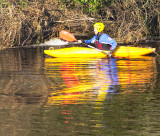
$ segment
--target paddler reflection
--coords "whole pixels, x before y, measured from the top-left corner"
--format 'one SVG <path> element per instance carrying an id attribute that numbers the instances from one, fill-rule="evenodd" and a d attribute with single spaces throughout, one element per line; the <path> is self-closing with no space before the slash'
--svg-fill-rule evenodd
<path id="1" fill-rule="evenodd" d="M 97 92 L 98 92 L 97 100 L 96 100 L 98 103 L 99 104 L 105 100 L 109 94 L 117 93 L 118 91 L 118 87 L 119 83 L 117 70 L 116 59 L 112 58 L 110 59 L 102 59 L 98 62 L 96 66 L 98 74 L 97 76 L 100 83 L 100 84 L 99 88 Z"/>
<path id="2" fill-rule="evenodd" d="M 99 76 L 103 78 L 104 79 L 100 82 L 105 82 L 101 85 L 104 86 L 108 85 L 107 89 L 108 88 L 106 91 L 110 93 L 114 93 L 119 89 L 117 88 L 119 83 L 118 79 L 117 68 L 116 63 L 116 59 L 112 58 L 113 59 L 103 59 L 97 63 L 96 68 L 97 66 L 98 76 Z"/>
<path id="3" fill-rule="evenodd" d="M 90 94 L 87 94 L 93 96 L 93 94 L 98 94 L 97 96 L 97 100 L 95 101 L 103 101 L 106 97 L 108 93 L 116 93 L 117 90 L 118 92 L 118 79 L 116 63 L 116 59 L 101 59 L 96 62 L 95 69 L 89 66 L 88 68 L 84 70 L 79 67 L 76 66 L 76 64 L 70 63 L 62 63 L 60 67 L 61 74 L 63 79 L 68 87 L 68 88 L 77 89 L 73 92 L 66 92 L 65 94 L 66 96 L 71 95 L 72 98 L 74 95 L 74 99 L 67 99 L 69 98 L 64 99 L 64 103 L 73 102 L 73 100 L 78 101 L 78 96 L 80 99 L 85 96 L 88 89 L 90 90 Z M 93 78 L 93 73 L 95 74 L 93 80 L 90 81 L 89 82 L 87 76 L 88 78 L 91 74 Z M 82 71 L 79 73 L 77 68 L 81 69 Z M 83 79 L 82 76 L 82 72 L 83 74 Z M 79 87 L 80 89 L 80 90 L 78 89 Z M 88 82 L 83 82 L 86 81 Z"/>
<path id="4" fill-rule="evenodd" d="M 53 91 L 48 99 L 48 104 L 54 104 L 52 105 L 63 104 L 79 104 L 84 103 L 91 100 L 96 101 L 103 101 L 109 92 L 110 93 L 116 93 L 118 90 L 118 83 L 119 83 L 117 74 L 116 59 L 90 59 L 86 60 L 80 59 L 67 59 L 63 58 L 63 60 L 61 59 L 50 59 L 46 60 L 46 61 L 55 63 L 59 65 L 59 71 L 64 84 L 60 86 L 64 86 L 66 87 L 61 90 L 59 90 Z"/>

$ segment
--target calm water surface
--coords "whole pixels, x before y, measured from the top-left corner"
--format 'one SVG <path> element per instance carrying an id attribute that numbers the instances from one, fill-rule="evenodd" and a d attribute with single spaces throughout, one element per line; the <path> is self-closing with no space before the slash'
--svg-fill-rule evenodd
<path id="1" fill-rule="evenodd" d="M 13 49 L 8 49 L 0 52 L 0 136 L 73 136 L 82 136 L 80 135 L 90 136 L 159 136 L 160 132 L 160 57 L 145 57 L 138 59 L 123 60 L 113 59 L 78 59 L 70 58 L 66 59 L 52 58 L 45 56 L 43 52 L 44 48 L 17 48 Z"/>

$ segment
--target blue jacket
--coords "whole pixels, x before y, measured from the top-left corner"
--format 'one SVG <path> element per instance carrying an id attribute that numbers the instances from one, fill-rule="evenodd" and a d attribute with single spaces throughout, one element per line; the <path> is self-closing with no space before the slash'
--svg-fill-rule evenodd
<path id="1" fill-rule="evenodd" d="M 109 50 L 115 50 L 115 49 L 117 45 L 116 41 L 113 39 L 108 35 L 104 33 L 99 37 L 99 43 L 102 44 L 110 44 L 111 45 L 111 49 Z M 98 35 L 95 35 L 94 37 L 89 40 L 85 40 L 85 43 L 90 44 L 91 43 L 95 43 L 95 41 Z"/>

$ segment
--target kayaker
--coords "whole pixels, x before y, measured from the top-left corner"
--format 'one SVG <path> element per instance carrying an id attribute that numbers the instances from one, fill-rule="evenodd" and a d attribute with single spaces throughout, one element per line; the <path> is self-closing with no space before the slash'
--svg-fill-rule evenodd
<path id="1" fill-rule="evenodd" d="M 95 36 L 89 40 L 81 41 L 83 40 L 78 40 L 78 44 L 79 43 L 94 44 L 96 48 L 100 49 L 101 50 L 110 50 L 110 53 L 109 51 L 108 56 L 112 56 L 111 55 L 114 51 L 116 48 L 117 44 L 115 40 L 110 37 L 110 36 L 105 33 L 103 33 L 104 28 L 104 24 L 100 22 L 97 23 L 95 23 L 94 26 L 94 30 Z"/>

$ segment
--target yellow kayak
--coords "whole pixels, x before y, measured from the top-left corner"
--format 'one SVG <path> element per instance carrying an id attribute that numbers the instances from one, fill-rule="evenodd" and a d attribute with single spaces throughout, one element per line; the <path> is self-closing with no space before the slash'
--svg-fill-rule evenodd
<path id="1" fill-rule="evenodd" d="M 110 51 L 105 51 L 101 52 L 95 49 L 84 47 L 68 47 L 70 48 L 54 49 L 44 50 L 44 53 L 50 56 L 58 58 L 71 58 L 69 57 L 76 58 L 82 57 L 85 58 L 104 58 L 108 56 L 103 52 L 109 53 L 108 52 Z M 119 46 L 112 55 L 115 57 L 122 58 L 135 58 L 146 55 L 153 53 L 155 50 L 155 48 L 147 48 L 137 47 L 123 46 Z"/>

